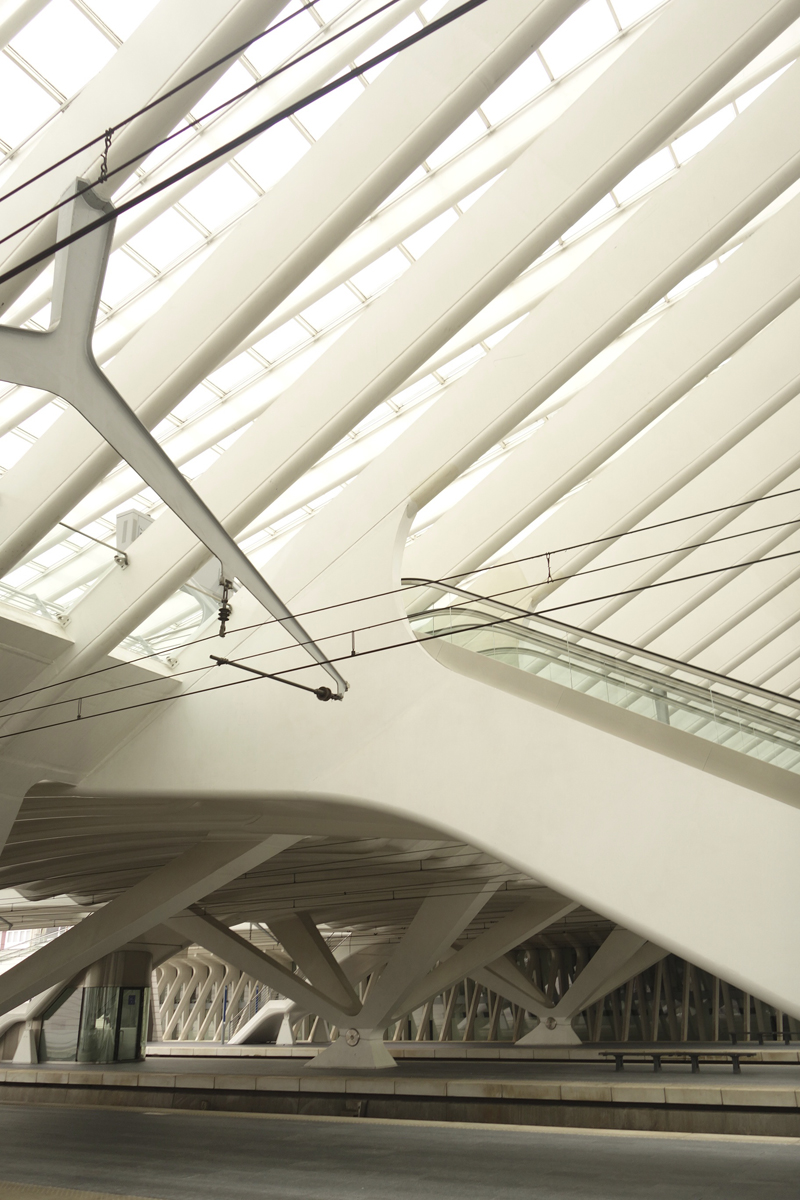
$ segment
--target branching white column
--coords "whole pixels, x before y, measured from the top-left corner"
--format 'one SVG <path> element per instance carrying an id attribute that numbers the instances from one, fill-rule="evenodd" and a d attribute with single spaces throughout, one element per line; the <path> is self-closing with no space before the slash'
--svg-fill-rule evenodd
<path id="1" fill-rule="evenodd" d="M 336 1001 L 308 983 L 211 916 L 195 908 L 170 918 L 170 926 L 221 958 L 268 986 L 276 989 L 289 999 L 316 1013 L 335 1024 L 340 1025 L 358 1012 L 361 1006 L 354 992 L 347 1006 L 343 1008 Z"/>
<path id="2" fill-rule="evenodd" d="M 503 177 L 271 407 L 202 479 L 199 486 L 217 512 L 224 505 L 228 528 L 238 531 L 327 451 L 619 178 L 760 46 L 767 29 L 744 2 L 735 10 L 749 34 L 736 33 L 731 4 L 716 24 L 708 10 L 677 0 L 509 170 Z M 751 132 L 753 107 L 718 139 L 727 141 L 721 176 L 716 157 L 688 164 L 673 183 L 679 190 L 661 191 L 588 261 L 605 256 L 596 289 L 580 299 L 588 327 L 573 331 L 574 294 L 559 287 L 558 338 L 537 343 L 548 358 L 548 377 L 535 392 L 529 371 L 515 381 L 512 402 L 503 388 L 486 387 L 480 363 L 386 455 L 377 470 L 388 489 L 396 482 L 392 508 L 403 494 L 423 504 L 599 350 L 785 186 L 800 168 L 785 145 Z M 142 536 L 135 595 L 102 582 L 73 613 L 76 640 L 84 620 L 94 633 L 105 627 L 104 646 L 112 647 L 198 567 L 204 555 L 166 516 Z M 504 371 L 514 375 L 513 334 L 494 352 Z M 634 223 L 658 201 L 656 215 L 632 234 Z M 719 208 L 711 230 L 709 187 Z M 629 89 L 641 94 L 641 105 L 627 103 Z M 620 245 L 626 245 L 625 272 L 620 269 Z M 413 484 L 406 467 L 418 462 Z"/>
<path id="3" fill-rule="evenodd" d="M 141 422 L 96 363 L 92 348 L 92 337 L 113 229 L 112 219 L 58 253 L 53 303 L 53 324 L 46 333 L 0 327 L 0 371 L 9 381 L 34 387 L 45 387 L 69 402 L 164 501 L 221 563 L 223 580 L 238 578 L 284 628 L 333 679 L 339 699 L 347 689 L 347 683 L 297 621 Z M 113 207 L 97 199 L 79 180 L 73 186 L 74 202 L 61 210 L 59 225 L 62 235 L 88 228 L 99 215 L 112 215 Z M 316 692 L 320 699 L 330 699 L 330 688 Z"/>
<path id="4" fill-rule="evenodd" d="M 430 895 L 424 900 L 400 943 L 377 978 L 373 979 L 363 1006 L 348 1030 L 341 1030 L 338 1040 L 309 1063 L 309 1067 L 339 1067 L 390 1068 L 396 1065 L 383 1043 L 385 1029 L 393 1013 L 407 1009 L 406 1000 L 420 979 L 424 977 L 481 910 L 497 888 L 497 883 L 491 882 L 478 890 L 465 883 L 462 895 Z"/>
<path id="5" fill-rule="evenodd" d="M 575 6 L 577 0 L 493 0 L 492 6 L 484 6 L 398 57 L 288 174 L 231 231 L 212 255 L 119 353 L 109 368 L 109 377 L 149 429 L 195 386 L 305 277 L 496 87 Z M 0 512 L 0 572 L 19 559 L 113 467 L 117 457 L 78 421 L 64 417 L 36 443 L 17 470 L 4 476 Z"/>
<path id="6" fill-rule="evenodd" d="M 522 1038 L 517 1044 L 531 1045 L 542 1044 L 549 1045 L 580 1044 L 580 1039 L 572 1027 L 572 1022 L 580 1011 L 588 1007 L 634 976 L 665 957 L 667 952 L 633 933 L 618 928 L 611 933 L 559 1002 L 538 1026 Z"/>
<path id="7" fill-rule="evenodd" d="M 396 1006 L 391 1014 L 393 1019 L 417 1008 L 430 998 L 445 990 L 466 976 L 475 977 L 475 971 L 493 962 L 522 942 L 567 915 L 578 905 L 561 897 L 550 900 L 532 900 L 499 921 L 491 928 L 470 941 L 454 954 L 445 958 L 403 998 L 402 1007 Z"/>
<path id="8" fill-rule="evenodd" d="M 187 20 L 184 0 L 161 0 L 97 75 L 46 128 L 4 187 L 4 193 L 27 183 L 47 168 L 46 174 L 3 203 L 0 225 L 4 234 L 29 223 L 32 213 L 44 212 L 54 204 L 75 175 L 93 175 L 98 171 L 103 147 L 102 139 L 52 171 L 50 165 L 180 84 L 263 29 L 281 9 L 286 0 L 193 0 L 191 20 Z M 229 66 L 224 64 L 162 102 L 115 134 L 107 161 L 111 170 L 130 160 L 134 160 L 126 172 L 113 176 L 101 193 L 106 200 L 135 169 L 137 157 L 170 131 Z M 56 231 L 56 217 L 50 216 L 3 245 L 2 270 L 10 269 L 46 247 Z M 0 311 L 23 292 L 41 265 L 0 286 Z"/>
<path id="9" fill-rule="evenodd" d="M 297 913 L 269 920 L 269 928 L 312 985 L 327 996 L 345 1011 L 354 1011 L 360 1007 L 360 1003 L 341 965 L 334 957 L 310 916 L 306 913 Z"/>
<path id="10" fill-rule="evenodd" d="M 0 1015 L 16 1005 L 59 981 L 73 977 L 77 972 L 182 910 L 190 904 L 278 854 L 300 839 L 289 835 L 274 835 L 264 839 L 246 838 L 200 842 L 22 961 L 0 977 Z"/>

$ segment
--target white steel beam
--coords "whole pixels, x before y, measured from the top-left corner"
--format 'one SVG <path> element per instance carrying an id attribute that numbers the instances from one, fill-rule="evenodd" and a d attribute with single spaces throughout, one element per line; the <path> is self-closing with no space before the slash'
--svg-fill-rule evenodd
<path id="1" fill-rule="evenodd" d="M 344 1011 L 356 1011 L 360 1003 L 344 971 L 334 956 L 308 913 L 293 913 L 285 916 L 269 918 L 269 928 L 288 955 L 299 967 L 311 984 L 337 1004 Z"/>
<path id="2" fill-rule="evenodd" d="M 267 986 L 274 988 L 287 997 L 335 1024 L 340 1024 L 359 1010 L 360 1002 L 353 991 L 346 1006 L 339 1004 L 338 999 L 330 997 L 310 984 L 207 913 L 193 909 L 178 913 L 168 921 L 170 927 Z"/>
<path id="3" fill-rule="evenodd" d="M 339 699 L 348 688 L 345 681 L 230 536 L 97 366 L 90 345 L 113 230 L 110 222 L 68 246 L 57 255 L 52 328 L 46 333 L 0 328 L 0 369 L 17 383 L 33 386 L 40 384 L 61 395 L 75 408 L 187 525 L 220 562 L 224 581 L 238 578 L 268 611 L 332 678 Z M 62 209 L 59 227 L 63 236 L 89 227 L 99 211 L 108 216 L 114 209 L 83 190 L 79 179 L 72 188 L 73 203 Z M 318 697 L 331 699 L 329 688 Z"/>
<path id="4" fill-rule="evenodd" d="M 289 835 L 274 835 L 264 839 L 246 838 L 201 842 L 153 873 L 12 968 L 0 977 L 0 1015 L 25 1000 L 64 979 L 73 977 L 77 972 L 181 911 L 190 904 L 278 854 L 300 839 Z"/>
<path id="5" fill-rule="evenodd" d="M 684 1 L 669 6 L 600 80 L 539 138 L 463 218 L 271 407 L 200 484 L 204 495 L 214 497 L 212 508 L 226 512 L 227 528 L 241 529 L 797 14 L 797 3 L 725 6 L 725 20 L 712 19 L 712 13 Z M 142 537 L 136 598 L 129 592 L 109 606 L 102 581 L 72 615 L 77 641 L 85 618 L 96 647 L 115 644 L 190 575 L 204 558 L 190 539 L 183 539 L 167 515 Z M 717 187 L 745 193 L 733 218 L 722 219 L 711 235 L 702 218 L 708 210 L 694 163 L 672 182 L 688 179 L 674 252 L 662 226 L 673 219 L 670 201 L 662 202 L 663 218 L 643 227 L 644 259 L 630 268 L 634 277 L 651 281 L 653 300 L 666 280 L 681 278 L 690 246 L 700 256 L 781 190 L 780 168 L 771 162 L 770 192 L 753 185 L 729 161 Z M 525 413 L 503 405 L 502 418 L 487 424 L 485 392 L 473 396 L 474 436 L 461 399 L 441 410 L 446 442 L 456 437 L 463 424 L 466 461 Z M 453 458 L 443 470 L 435 439 L 424 447 L 420 468 L 427 477 L 424 487 L 443 486 L 457 467 Z M 650 292 L 620 301 L 622 312 L 606 323 L 606 337 L 648 305 Z M 647 79 L 640 104 L 632 107 L 624 97 Z M 15 470 L 25 476 L 47 434 Z M 752 122 L 734 123 L 746 140 Z M 67 455 L 50 464 L 58 478 Z M 650 206 L 627 222 L 623 238 Z M 632 280 L 614 280 L 620 296 Z M 653 255 L 662 266 L 653 283 Z M 691 212 L 697 186 L 701 208 Z M 435 471 L 421 466 L 435 455 Z M 38 489 L 29 478 L 25 496 Z M 632 241 L 631 260 L 641 251 Z"/>
<path id="6" fill-rule="evenodd" d="M 546 900 L 533 900 L 520 906 L 485 932 L 472 939 L 455 953 L 439 962 L 392 1011 L 392 1019 L 417 1008 L 430 998 L 442 992 L 466 976 L 473 977 L 476 970 L 491 963 L 525 940 L 546 928 L 567 915 L 578 906 L 573 902 L 557 897 Z"/>
<path id="7" fill-rule="evenodd" d="M 32 181 L 34 176 L 73 149 L 83 145 L 192 76 L 263 29 L 283 6 L 283 0 L 194 0 L 191 21 L 187 21 L 183 0 L 161 0 L 103 69 L 49 125 L 16 170 L 4 183 L 4 193 Z M 139 155 L 166 134 L 228 67 L 227 63 L 184 88 L 115 134 L 108 156 L 109 170 Z M 32 214 L 51 208 L 75 176 L 96 177 L 104 147 L 101 140 L 0 205 L 0 232 L 8 233 L 29 222 Z M 53 239 L 57 222 L 54 214 L 6 243 L 0 251 L 0 270 L 8 270 L 45 248 Z M 42 266 L 33 267 L 0 287 L 0 311 L 18 297 Z M 101 193 L 106 200 L 133 170 L 113 176 Z"/>
<path id="8" fill-rule="evenodd" d="M 479 567 L 618 450 L 799 296 L 800 275 L 785 240 L 797 241 L 795 199 L 745 241 L 743 246 L 641 337 L 576 398 L 409 549 L 408 574 L 429 578 L 447 577 Z M 465 402 L 487 394 L 508 405 L 505 425 L 544 401 L 571 373 L 693 269 L 697 269 L 731 232 L 791 184 L 800 174 L 800 139 L 794 130 L 780 147 L 773 136 L 784 99 L 800 102 L 799 64 L 633 215 L 618 234 L 603 245 L 451 391 L 462 429 L 457 463 L 476 456 L 465 424 Z M 449 416 L 442 404 L 426 420 L 429 427 Z M 477 450 L 486 447 L 484 414 Z M 406 440 L 426 434 L 421 423 Z M 434 485 L 427 480 L 423 501 Z"/>
<path id="9" fill-rule="evenodd" d="M 397 58 L 288 174 L 238 223 L 218 249 L 119 353 L 108 369 L 108 377 L 146 426 L 152 427 L 182 398 L 423 160 L 426 155 L 575 7 L 577 0 L 500 0 L 491 7 L 482 7 Z M 116 463 L 114 452 L 101 446 L 95 434 L 65 414 L 3 481 L 4 504 L 0 516 L 0 571 L 19 559 Z"/>

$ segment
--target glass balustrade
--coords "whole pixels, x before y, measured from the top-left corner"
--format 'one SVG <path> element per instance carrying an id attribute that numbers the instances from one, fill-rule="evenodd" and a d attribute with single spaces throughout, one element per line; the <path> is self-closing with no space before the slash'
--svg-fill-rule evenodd
<path id="1" fill-rule="evenodd" d="M 424 612 L 409 616 L 418 639 L 440 638 L 532 674 L 788 770 L 800 772 L 800 702 L 624 643 L 455 588 L 438 588 L 442 598 Z"/>

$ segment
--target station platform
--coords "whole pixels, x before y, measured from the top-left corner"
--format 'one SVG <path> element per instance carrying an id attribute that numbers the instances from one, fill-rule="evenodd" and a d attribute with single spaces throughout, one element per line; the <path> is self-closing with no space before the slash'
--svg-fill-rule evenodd
<path id="1" fill-rule="evenodd" d="M 650 1062 L 626 1063 L 622 1072 L 601 1054 L 613 1053 L 613 1047 L 556 1051 L 530 1048 L 497 1049 L 497 1057 L 454 1053 L 466 1047 L 432 1044 L 398 1056 L 396 1068 L 374 1072 L 307 1069 L 308 1047 L 216 1047 L 215 1053 L 154 1053 L 141 1063 L 105 1065 L 47 1063 L 27 1068 L 13 1063 L 0 1064 L 0 1102 L 157 1109 L 193 1109 L 270 1114 L 469 1122 L 626 1130 L 800 1137 L 800 1066 L 795 1049 L 735 1047 L 754 1058 L 743 1059 L 738 1075 L 727 1062 L 703 1062 L 704 1055 L 728 1053 L 730 1047 L 691 1045 L 691 1052 L 701 1054 L 698 1072 L 687 1063 L 665 1062 L 657 1073 Z M 624 1054 L 647 1054 L 647 1047 L 625 1045 Z M 686 1049 L 661 1044 L 655 1049 L 663 1055 Z"/>

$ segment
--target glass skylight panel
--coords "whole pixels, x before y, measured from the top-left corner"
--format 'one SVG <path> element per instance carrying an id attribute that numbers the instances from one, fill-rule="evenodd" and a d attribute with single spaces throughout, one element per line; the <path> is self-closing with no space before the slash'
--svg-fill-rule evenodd
<path id="1" fill-rule="evenodd" d="M 195 117 L 202 118 L 206 113 L 210 113 L 220 105 L 238 95 L 253 85 L 255 81 L 250 73 L 239 62 L 235 62 L 228 69 L 203 95 L 195 104 L 192 111 Z M 220 115 L 228 110 L 223 109 Z"/>
<path id="2" fill-rule="evenodd" d="M 606 195 L 581 218 L 561 236 L 564 242 L 572 241 L 580 234 L 616 210 L 616 206 L 611 195 Z"/>
<path id="3" fill-rule="evenodd" d="M 196 478 L 203 473 L 216 462 L 220 456 L 218 452 L 211 447 L 190 460 L 181 467 L 181 471 L 187 478 L 192 479 Z"/>
<path id="4" fill-rule="evenodd" d="M 218 402 L 218 394 L 205 384 L 201 383 L 188 394 L 172 411 L 172 416 L 183 422 L 190 420 L 209 407 Z"/>
<path id="5" fill-rule="evenodd" d="M 3 578 L 3 582 L 13 588 L 22 589 L 39 577 L 39 572 L 32 566 L 26 564 L 8 573 Z"/>
<path id="6" fill-rule="evenodd" d="M 611 0 L 613 8 L 622 27 L 624 28 L 643 18 L 664 4 L 664 0 Z"/>
<path id="7" fill-rule="evenodd" d="M 231 166 L 226 164 L 192 190 L 181 202 L 186 210 L 211 232 L 217 231 L 256 202 L 258 195 L 254 190 Z"/>
<path id="8" fill-rule="evenodd" d="M 71 557 L 74 552 L 72 548 L 61 544 L 42 552 L 33 561 L 44 569 L 48 569 L 65 561 Z"/>
<path id="9" fill-rule="evenodd" d="M 301 10 L 304 6 L 294 2 L 282 10 L 276 20 L 281 21 L 292 14 L 292 19 L 281 25 L 272 27 L 266 35 L 247 49 L 247 59 L 264 76 L 295 55 L 296 51 L 319 33 L 319 26 L 309 13 Z"/>
<path id="10" fill-rule="evenodd" d="M 445 6 L 446 0 L 426 0 L 420 5 L 420 9 L 426 21 L 430 22 L 438 15 Z"/>
<path id="11" fill-rule="evenodd" d="M 129 239 L 128 244 L 158 270 L 162 270 L 202 241 L 202 236 L 194 226 L 171 208 Z"/>
<path id="12" fill-rule="evenodd" d="M 317 141 L 364 91 L 364 85 L 357 80 L 351 81 L 299 111 L 297 117 L 302 124 Z"/>
<path id="13" fill-rule="evenodd" d="M 534 53 L 500 85 L 481 105 L 483 111 L 492 124 L 496 124 L 522 108 L 550 85 L 550 79 L 538 55 Z"/>
<path id="14" fill-rule="evenodd" d="M 329 23 L 353 6 L 353 0 L 319 0 L 314 5 L 314 11 L 325 23 Z"/>
<path id="15" fill-rule="evenodd" d="M 10 470 L 24 455 L 33 443 L 12 431 L 0 438 L 0 467 L 5 471 Z"/>
<path id="16" fill-rule="evenodd" d="M 477 113 L 473 113 L 433 151 L 428 155 L 427 162 L 431 170 L 443 165 L 480 138 L 486 133 L 486 126 Z"/>
<path id="17" fill-rule="evenodd" d="M 354 61 L 357 66 L 367 61 L 383 51 L 389 49 L 401 41 L 417 32 L 422 28 L 422 24 L 416 14 L 411 14 L 378 39 L 361 55 Z M 365 72 L 365 78 L 371 83 L 393 60 L 388 58 L 386 61 Z"/>
<path id="18" fill-rule="evenodd" d="M 735 119 L 736 112 L 732 104 L 727 106 L 678 138 L 672 144 L 677 160 L 682 164 L 692 157 L 706 146 L 729 124 Z"/>
<path id="19" fill-rule="evenodd" d="M 59 109 L 59 103 L 5 55 L 0 54 L 0 139 L 13 148 L 35 131 Z"/>
<path id="20" fill-rule="evenodd" d="M 121 248 L 110 256 L 103 285 L 101 298 L 103 303 L 113 308 L 126 298 L 151 281 L 153 276 Z"/>
<path id="21" fill-rule="evenodd" d="M 208 379 L 214 386 L 219 388 L 224 392 L 229 392 L 247 380 L 251 378 L 263 368 L 249 353 L 244 352 L 208 375 Z"/>
<path id="22" fill-rule="evenodd" d="M 308 340 L 310 336 L 307 330 L 296 321 L 292 319 L 267 335 L 256 343 L 253 348 L 261 355 L 269 361 L 274 363 Z"/>
<path id="23" fill-rule="evenodd" d="M 624 202 L 648 189 L 675 169 L 675 162 L 669 149 L 665 147 L 639 165 L 614 187 L 614 193 L 620 202 Z"/>
<path id="24" fill-rule="evenodd" d="M 408 260 L 399 249 L 395 248 L 389 251 L 352 276 L 352 281 L 365 296 L 370 297 L 383 289 L 396 280 L 410 265 Z"/>
<path id="25" fill-rule="evenodd" d="M 453 209 L 448 209 L 419 230 L 404 239 L 404 244 L 415 259 L 419 258 L 459 219 Z"/>
<path id="26" fill-rule="evenodd" d="M 115 46 L 68 0 L 52 0 L 49 4 L 21 30 L 11 42 L 11 46 L 28 63 L 66 97 L 71 97 L 108 62 L 115 52 Z"/>
<path id="27" fill-rule="evenodd" d="M 237 155 L 237 160 L 248 174 L 266 191 L 276 184 L 303 156 L 311 148 L 308 139 L 288 120 L 283 120 L 243 148 Z"/>
<path id="28" fill-rule="evenodd" d="M 772 85 L 792 64 L 788 64 L 746 92 L 735 101 L 736 108 L 741 113 Z"/>
<path id="29" fill-rule="evenodd" d="M 461 199 L 458 203 L 459 208 L 464 212 L 468 211 L 497 181 L 504 172 L 501 172 Z"/>
<path id="30" fill-rule="evenodd" d="M 351 290 L 344 285 L 341 285 L 303 310 L 302 316 L 317 330 L 321 330 L 352 311 L 359 306 L 359 302 Z"/>
<path id="31" fill-rule="evenodd" d="M 481 358 L 485 356 L 485 352 L 479 344 L 452 359 L 447 363 L 438 368 L 438 373 L 445 379 L 451 379 L 463 374 Z"/>
<path id="32" fill-rule="evenodd" d="M 88 7 L 123 41 L 136 29 L 155 7 L 159 0 L 90 0 Z"/>
<path id="33" fill-rule="evenodd" d="M 37 439 L 42 436 L 59 417 L 64 410 L 56 403 L 50 402 L 20 424 L 20 430 Z"/>
<path id="34" fill-rule="evenodd" d="M 379 209 L 387 207 L 413 188 L 418 183 L 427 178 L 427 173 L 421 165 L 409 175 L 403 181 L 386 199 L 379 207 Z"/>
<path id="35" fill-rule="evenodd" d="M 541 46 L 541 54 L 557 79 L 583 62 L 617 36 L 618 31 L 612 15 L 605 0 L 588 0 L 585 4 L 566 20 Z"/>

